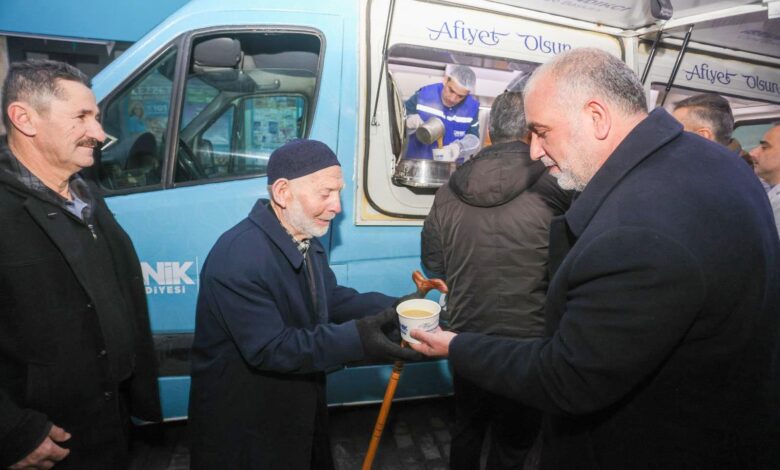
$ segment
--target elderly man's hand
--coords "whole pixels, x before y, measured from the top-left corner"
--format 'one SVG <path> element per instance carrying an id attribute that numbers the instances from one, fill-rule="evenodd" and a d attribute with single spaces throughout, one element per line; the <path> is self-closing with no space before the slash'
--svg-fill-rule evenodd
<path id="1" fill-rule="evenodd" d="M 449 331 L 445 331 L 438 327 L 429 333 L 418 329 L 411 330 L 410 335 L 422 343 L 418 344 L 410 344 L 409 346 L 415 350 L 427 356 L 436 357 L 447 357 L 449 354 L 449 346 L 452 340 L 457 334 Z"/>
<path id="2" fill-rule="evenodd" d="M 71 435 L 56 425 L 52 425 L 48 435 L 40 445 L 32 452 L 23 459 L 8 468 L 12 470 L 47 469 L 52 468 L 60 461 L 67 457 L 71 450 L 56 445 L 70 439 Z"/>
<path id="3" fill-rule="evenodd" d="M 394 308 L 390 307 L 377 314 L 364 317 L 356 320 L 356 325 L 358 333 L 364 352 L 366 358 L 376 360 L 393 360 L 410 361 L 422 359 L 420 354 L 406 348 L 388 338 L 385 332 L 391 333 L 398 330 L 398 316 Z"/>

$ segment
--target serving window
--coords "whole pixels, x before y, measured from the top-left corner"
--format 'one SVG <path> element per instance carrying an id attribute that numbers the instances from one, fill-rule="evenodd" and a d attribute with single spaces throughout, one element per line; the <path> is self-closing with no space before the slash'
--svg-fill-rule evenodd
<path id="1" fill-rule="evenodd" d="M 369 155 L 365 162 L 364 183 L 369 200 L 378 212 L 397 217 L 423 218 L 427 214 L 437 188 L 446 182 L 448 175 L 456 168 L 454 164 L 431 177 L 431 169 L 422 169 L 428 172 L 427 177 L 419 172 L 420 180 L 415 180 L 415 175 L 405 178 L 399 178 L 399 165 L 403 164 L 409 139 L 416 138 L 414 134 L 407 133 L 405 127 L 406 112 L 404 105 L 420 88 L 430 84 L 441 83 L 454 65 L 465 65 L 471 68 L 476 76 L 476 86 L 471 94 L 479 103 L 478 119 L 480 148 L 490 144 L 488 132 L 490 108 L 496 96 L 504 92 L 514 80 L 529 75 L 539 64 L 519 60 L 486 56 L 405 44 L 396 44 L 389 48 L 387 57 L 385 99 L 380 101 L 378 112 L 382 114 L 386 109 L 387 123 L 381 126 L 383 135 L 372 137 Z"/>

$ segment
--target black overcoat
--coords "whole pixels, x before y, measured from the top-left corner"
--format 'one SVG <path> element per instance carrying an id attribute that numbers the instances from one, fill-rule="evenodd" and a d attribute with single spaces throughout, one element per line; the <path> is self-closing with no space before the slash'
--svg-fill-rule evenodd
<path id="1" fill-rule="evenodd" d="M 777 356 L 780 297 L 780 245 L 765 192 L 750 169 L 724 148 L 687 132 L 664 110 L 655 110 L 625 138 L 565 215 L 553 221 L 549 260 L 555 272 L 547 295 L 547 339 L 520 342 L 469 334 L 459 334 L 451 344 L 451 362 L 458 373 L 494 391 L 508 395 L 547 412 L 542 469 L 778 469 L 778 367 L 771 362 Z"/>
<path id="2" fill-rule="evenodd" d="M 262 199 L 254 207 L 247 218 L 221 236 L 212 249 L 203 267 L 197 308 L 195 336 L 192 354 L 192 381 L 189 409 L 189 424 L 191 439 L 191 463 L 193 469 L 229 469 L 297 470 L 310 469 L 315 433 L 327 432 L 317 415 L 324 405 L 324 372 L 364 357 L 354 319 L 377 312 L 392 304 L 395 299 L 378 293 L 361 293 L 338 285 L 322 245 L 313 238 L 308 257 L 316 287 L 316 307 L 309 291 L 304 257 Z"/>
<path id="3" fill-rule="evenodd" d="M 82 455 L 81 449 L 101 449 L 110 455 L 112 445 L 122 445 L 124 430 L 125 403 L 118 402 L 119 385 L 106 366 L 107 356 L 113 352 L 106 344 L 103 332 L 110 328 L 133 340 L 133 375 L 122 387 L 127 387 L 132 415 L 147 421 L 159 421 L 161 417 L 157 380 L 157 368 L 139 262 L 130 239 L 118 224 L 93 185 L 89 188 L 95 202 L 94 221 L 97 233 L 107 244 L 116 278 L 110 285 L 121 288 L 118 292 L 102 292 L 107 286 L 87 273 L 92 268 L 79 251 L 76 230 L 90 231 L 60 206 L 26 187 L 9 174 L 0 170 L 0 468 L 15 463 L 37 447 L 53 422 L 74 435 L 65 446 L 73 448 L 71 454 L 59 467 L 78 462 L 85 468 L 99 456 Z M 111 297 L 123 304 L 128 315 L 120 325 L 105 317 L 94 301 L 96 297 Z"/>

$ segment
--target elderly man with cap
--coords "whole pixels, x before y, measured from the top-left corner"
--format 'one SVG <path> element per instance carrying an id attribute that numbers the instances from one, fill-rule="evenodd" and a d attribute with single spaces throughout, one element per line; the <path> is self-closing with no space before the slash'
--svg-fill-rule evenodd
<path id="1" fill-rule="evenodd" d="M 398 327 L 396 315 L 391 307 L 396 299 L 379 293 L 361 293 L 338 285 L 318 238 L 326 233 L 333 218 L 341 211 L 339 195 L 344 184 L 337 156 L 323 143 L 311 140 L 294 140 L 272 152 L 267 169 L 270 201 L 259 200 L 247 217 L 220 237 L 211 251 L 202 270 L 192 357 L 192 383 L 190 399 L 191 461 L 192 469 L 333 469 L 327 430 L 327 411 L 325 393 L 325 372 L 364 358 L 413 360 L 419 355 L 389 340 L 381 330 Z"/>
<path id="2" fill-rule="evenodd" d="M 416 159 L 433 159 L 433 147 L 438 143 L 426 144 L 417 139 L 413 133 L 431 117 L 438 117 L 444 125 L 443 146 L 444 160 L 461 163 L 477 152 L 480 147 L 478 114 L 479 110 L 479 101 L 471 95 L 475 88 L 476 76 L 471 68 L 461 65 L 456 65 L 446 74 L 442 83 L 431 84 L 420 89 L 404 103 L 407 115 L 405 126 L 409 135 L 405 157 Z"/>

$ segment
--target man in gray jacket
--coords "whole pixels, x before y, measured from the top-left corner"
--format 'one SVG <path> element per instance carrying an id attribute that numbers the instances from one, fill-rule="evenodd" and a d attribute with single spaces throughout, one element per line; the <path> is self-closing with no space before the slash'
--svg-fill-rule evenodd
<path id="1" fill-rule="evenodd" d="M 571 195 L 560 189 L 541 162 L 530 160 L 526 136 L 526 124 L 521 93 L 507 92 L 497 97 L 491 109 L 490 134 L 493 145 L 484 149 L 454 173 L 448 184 L 438 190 L 431 211 L 425 221 L 422 234 L 422 261 L 429 274 L 445 278 L 451 293 L 448 299 L 451 328 L 457 332 L 475 332 L 506 337 L 529 338 L 542 336 L 544 331 L 543 307 L 547 288 L 547 250 L 551 218 L 568 208 Z M 491 428 L 491 446 L 488 458 L 488 469 L 522 468 L 523 462 L 539 428 L 539 413 L 534 409 L 488 391 L 454 373 L 456 418 L 452 436 L 450 463 L 452 469 L 479 469 L 481 446 L 487 430 Z"/>

